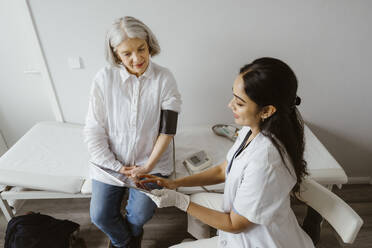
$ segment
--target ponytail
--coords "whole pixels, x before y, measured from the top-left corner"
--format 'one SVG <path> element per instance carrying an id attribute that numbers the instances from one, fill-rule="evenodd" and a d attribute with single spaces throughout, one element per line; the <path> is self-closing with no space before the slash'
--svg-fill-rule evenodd
<path id="1" fill-rule="evenodd" d="M 300 97 L 296 96 L 297 88 L 297 80 L 295 75 L 288 65 L 278 59 L 270 58 L 260 58 L 241 68 L 240 73 L 244 81 L 245 91 L 249 98 L 255 102 L 261 111 L 266 106 L 271 105 L 275 106 L 276 112 L 272 115 L 260 123 L 260 129 L 262 134 L 270 139 L 279 152 L 280 156 L 288 168 L 285 157 L 288 157 L 293 166 L 297 181 L 292 191 L 294 193 L 298 192 L 303 178 L 308 175 L 307 168 L 307 164 L 303 157 L 305 144 L 304 137 L 304 123 L 300 113 L 296 106 L 300 105 L 301 101 Z"/>

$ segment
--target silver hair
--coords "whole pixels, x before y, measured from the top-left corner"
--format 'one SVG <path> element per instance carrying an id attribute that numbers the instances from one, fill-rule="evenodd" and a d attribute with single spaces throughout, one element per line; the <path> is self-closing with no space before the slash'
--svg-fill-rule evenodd
<path id="1" fill-rule="evenodd" d="M 108 31 L 106 35 L 105 46 L 105 56 L 108 63 L 114 66 L 118 66 L 121 64 L 121 60 L 117 56 L 115 53 L 116 48 L 120 43 L 129 38 L 138 38 L 142 39 L 146 41 L 149 48 L 150 55 L 154 56 L 160 53 L 160 47 L 158 41 L 153 33 L 144 23 L 137 19 L 129 16 L 126 16 L 121 18 L 116 19 Z"/>

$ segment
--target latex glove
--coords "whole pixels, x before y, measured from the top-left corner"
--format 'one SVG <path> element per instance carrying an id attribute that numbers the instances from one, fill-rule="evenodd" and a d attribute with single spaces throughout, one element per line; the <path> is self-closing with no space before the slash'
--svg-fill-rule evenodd
<path id="1" fill-rule="evenodd" d="M 187 209 L 190 203 L 190 196 L 177 192 L 173 190 L 166 189 L 162 189 L 160 190 L 156 189 L 151 191 L 151 194 L 146 193 L 155 203 L 159 208 L 168 207 L 174 206 L 186 212 Z"/>

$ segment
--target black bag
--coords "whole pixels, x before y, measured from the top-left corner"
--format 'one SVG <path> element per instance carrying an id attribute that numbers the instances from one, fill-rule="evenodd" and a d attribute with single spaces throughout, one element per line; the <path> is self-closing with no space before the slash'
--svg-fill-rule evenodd
<path id="1" fill-rule="evenodd" d="M 47 215 L 45 215 L 38 213 L 33 213 L 25 215 L 18 216 L 11 219 L 8 224 L 5 237 L 5 244 L 4 248 L 68 248 L 70 245 L 70 237 L 73 232 L 79 229 L 80 225 L 68 220 L 59 220 Z"/>

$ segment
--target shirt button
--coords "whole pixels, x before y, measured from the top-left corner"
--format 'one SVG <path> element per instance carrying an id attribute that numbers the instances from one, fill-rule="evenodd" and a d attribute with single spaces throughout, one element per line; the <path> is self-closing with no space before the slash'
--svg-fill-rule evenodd
<path id="1" fill-rule="evenodd" d="M 224 248 L 227 244 L 227 241 L 226 240 L 223 240 L 222 239 L 221 244 Z"/>

